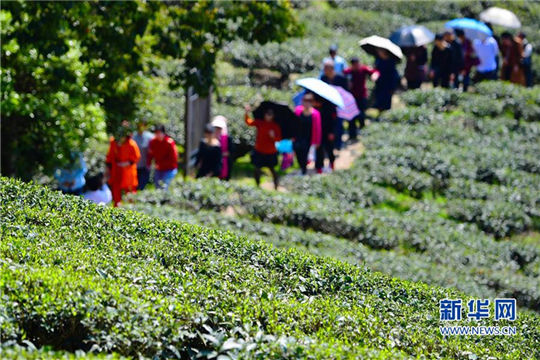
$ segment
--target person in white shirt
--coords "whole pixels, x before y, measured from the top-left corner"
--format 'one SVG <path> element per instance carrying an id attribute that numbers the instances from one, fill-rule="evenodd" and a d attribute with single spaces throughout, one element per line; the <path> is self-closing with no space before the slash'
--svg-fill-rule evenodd
<path id="1" fill-rule="evenodd" d="M 84 199 L 88 200 L 100 205 L 106 205 L 112 202 L 112 194 L 104 179 L 103 172 L 89 178 L 87 184 L 87 191 L 83 195 Z"/>
<path id="2" fill-rule="evenodd" d="M 522 32 L 518 33 L 518 37 L 522 40 L 523 48 L 522 65 L 525 73 L 526 81 L 526 87 L 533 87 L 532 64 L 532 57 L 533 47 L 531 43 L 526 39 L 526 34 Z"/>
<path id="3" fill-rule="evenodd" d="M 497 80 L 497 63 L 496 58 L 499 52 L 499 48 L 496 40 L 491 36 L 482 40 L 476 39 L 473 42 L 473 47 L 477 56 L 479 60 L 479 63 L 476 68 L 476 81 L 489 80 Z"/>
<path id="4" fill-rule="evenodd" d="M 347 68 L 347 63 L 345 59 L 337 54 L 338 46 L 334 44 L 329 47 L 329 55 L 331 56 L 323 58 L 323 69 L 324 67 L 324 63 L 329 61 L 333 61 L 336 74 L 343 76 L 345 68 Z M 321 77 L 323 74 L 323 70 L 321 70 Z"/>

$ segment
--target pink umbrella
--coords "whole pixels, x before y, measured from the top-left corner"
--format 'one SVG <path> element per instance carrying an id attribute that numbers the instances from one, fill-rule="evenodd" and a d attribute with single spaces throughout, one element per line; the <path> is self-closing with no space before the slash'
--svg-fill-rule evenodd
<path id="1" fill-rule="evenodd" d="M 351 93 L 339 86 L 331 86 L 338 91 L 343 100 L 344 104 L 343 108 L 337 108 L 337 116 L 348 121 L 352 120 L 354 118 L 360 114 L 360 112 L 358 108 L 354 97 Z"/>

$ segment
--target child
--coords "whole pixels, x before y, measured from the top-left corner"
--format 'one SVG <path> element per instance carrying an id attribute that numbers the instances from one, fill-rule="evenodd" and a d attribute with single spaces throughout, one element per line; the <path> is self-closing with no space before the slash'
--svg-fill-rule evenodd
<path id="1" fill-rule="evenodd" d="M 253 119 L 248 115 L 251 110 L 248 104 L 245 107 L 245 121 L 247 125 L 256 127 L 257 131 L 256 139 L 254 149 L 251 156 L 253 165 L 255 166 L 255 173 L 254 175 L 257 186 L 260 186 L 260 179 L 263 167 L 269 168 L 272 174 L 275 189 L 278 189 L 278 175 L 275 168 L 278 162 L 278 152 L 275 146 L 275 142 L 280 141 L 282 137 L 281 134 L 281 128 L 274 120 L 274 113 L 272 109 L 268 109 L 265 111 L 263 119 Z"/>

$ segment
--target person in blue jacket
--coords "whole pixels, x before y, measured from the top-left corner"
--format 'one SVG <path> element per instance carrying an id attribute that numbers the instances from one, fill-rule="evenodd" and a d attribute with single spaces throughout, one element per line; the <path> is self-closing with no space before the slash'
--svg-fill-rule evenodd
<path id="1" fill-rule="evenodd" d="M 65 194 L 78 195 L 82 195 L 85 182 L 85 176 L 88 170 L 82 154 L 78 153 L 72 153 L 68 165 L 64 168 L 59 168 L 55 170 L 54 176 L 59 185 L 58 187 L 60 191 Z"/>

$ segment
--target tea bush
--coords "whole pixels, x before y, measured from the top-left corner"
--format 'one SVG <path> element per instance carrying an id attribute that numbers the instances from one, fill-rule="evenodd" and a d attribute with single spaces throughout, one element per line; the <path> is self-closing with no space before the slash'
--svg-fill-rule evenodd
<path id="1" fill-rule="evenodd" d="M 441 337 L 438 330 L 438 300 L 447 297 L 468 298 L 461 293 L 398 280 L 354 266 L 306 255 L 293 250 L 283 251 L 230 234 L 148 217 L 138 213 L 101 207 L 36 186 L 1 178 L 0 183 L 2 228 L 0 284 L 3 298 L 1 310 L 2 354 L 32 354 L 33 348 L 47 346 L 63 357 L 78 350 L 95 354 L 113 353 L 129 357 L 212 358 L 219 356 L 251 358 L 285 357 L 298 358 L 339 356 L 391 358 L 418 356 L 459 357 L 466 353 L 504 358 L 521 357 L 538 354 L 538 315 L 521 312 L 514 325 L 521 330 L 516 336 L 497 339 L 497 346 L 488 338 Z M 17 344 L 30 350 L 18 350 Z M 481 324 L 492 324 L 488 319 Z"/>

